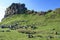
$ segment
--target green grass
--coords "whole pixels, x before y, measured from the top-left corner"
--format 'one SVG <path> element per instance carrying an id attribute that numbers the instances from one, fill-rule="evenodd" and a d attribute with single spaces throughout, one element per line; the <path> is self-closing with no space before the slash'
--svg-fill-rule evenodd
<path id="1" fill-rule="evenodd" d="M 38 28 L 34 31 L 39 31 L 37 32 L 43 31 L 40 33 L 34 34 L 34 36 L 38 35 L 38 34 L 43 36 L 43 38 L 36 37 L 34 38 L 29 38 L 28 39 L 27 34 L 18 33 L 17 30 L 11 30 L 11 32 L 0 32 L 0 37 L 1 35 L 0 40 L 60 40 L 59 36 L 60 38 L 60 36 L 55 34 L 50 34 L 51 32 L 55 32 L 51 30 L 54 28 L 56 33 L 56 31 L 59 32 L 59 34 L 60 34 L 60 19 L 60 15 L 52 12 L 50 13 L 49 13 L 45 15 L 40 15 L 40 17 L 37 13 L 36 15 L 32 14 L 18 14 L 12 15 L 6 18 L 4 18 L 0 24 L 1 25 L 7 25 L 5 26 L 11 25 L 17 23 L 20 25 L 18 26 L 23 25 L 32 25 L 33 24 Z M 47 37 L 49 35 L 53 36 L 55 37 L 51 39 L 47 39 L 46 35 Z M 20 22 L 23 21 L 25 22 Z M 1 28 L 1 30 L 2 30 L 2 29 Z M 5 30 L 6 30 L 6 29 L 5 28 Z"/>

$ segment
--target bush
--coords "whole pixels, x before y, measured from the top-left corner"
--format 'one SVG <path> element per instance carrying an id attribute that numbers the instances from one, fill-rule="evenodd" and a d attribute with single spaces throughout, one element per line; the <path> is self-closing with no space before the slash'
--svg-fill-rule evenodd
<path id="1" fill-rule="evenodd" d="M 4 32 L 6 31 L 2 30 L 0 32 Z"/>
<path id="2" fill-rule="evenodd" d="M 40 35 L 38 35 L 36 36 L 42 38 L 44 36 Z"/>
<path id="3" fill-rule="evenodd" d="M 38 27 L 32 26 L 31 27 L 32 29 L 36 29 Z"/>
<path id="4" fill-rule="evenodd" d="M 35 34 L 36 32 L 32 30 L 29 30 L 21 29 L 17 31 L 20 33 L 31 34 Z"/>
<path id="5" fill-rule="evenodd" d="M 1 28 L 5 28 L 5 25 L 2 25 Z"/>
<path id="6" fill-rule="evenodd" d="M 14 25 L 10 25 L 9 27 L 11 30 L 15 30 L 16 28 Z"/>
<path id="7" fill-rule="evenodd" d="M 6 32 L 12 32 L 10 30 L 6 30 Z"/>
<path id="8" fill-rule="evenodd" d="M 55 37 L 52 37 L 54 36 L 49 35 L 46 37 L 50 39 Z"/>
<path id="9" fill-rule="evenodd" d="M 31 34 L 28 34 L 28 38 L 33 38 L 35 37 Z"/>
<path id="10" fill-rule="evenodd" d="M 34 10 L 30 11 L 33 13 L 34 13 Z"/>
<path id="11" fill-rule="evenodd" d="M 48 10 L 47 13 L 49 13 L 53 11 L 54 10 Z"/>

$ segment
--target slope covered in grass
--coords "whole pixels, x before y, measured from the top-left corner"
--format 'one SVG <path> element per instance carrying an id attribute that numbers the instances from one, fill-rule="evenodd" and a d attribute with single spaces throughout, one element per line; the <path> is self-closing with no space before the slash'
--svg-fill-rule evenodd
<path id="1" fill-rule="evenodd" d="M 18 33 L 17 30 L 20 30 L 20 29 L 17 29 L 17 30 L 8 33 L 7 32 L 3 32 L 3 33 L 1 31 L 0 36 L 4 36 L 5 35 L 5 37 L 2 37 L 3 40 L 47 40 L 48 39 L 48 40 L 59 40 L 60 39 L 60 14 L 57 14 L 58 13 L 51 12 L 46 14 L 46 15 L 38 15 L 38 14 L 36 14 L 34 15 L 34 14 L 15 14 L 15 15 L 11 15 L 3 19 L 2 22 L 0 23 L 0 25 L 6 25 L 8 27 L 9 25 L 14 25 L 15 23 L 18 23 L 19 26 L 34 25 L 38 28 L 36 29 L 34 31 L 40 32 L 39 33 L 33 34 L 34 36 L 41 35 L 42 37 L 28 38 L 26 35 L 26 34 Z M 53 37 L 52 39 L 48 38 L 47 36 L 52 36 Z M 29 29 L 31 30 L 30 28 L 26 29 L 29 30 Z M 55 32 L 57 32 L 56 34 Z M 5 34 L 3 35 L 3 34 Z M 13 36 L 11 37 L 11 36 Z M 11 39 L 12 38 L 12 39 Z"/>
<path id="2" fill-rule="evenodd" d="M 17 23 L 20 25 L 33 25 L 33 24 L 37 26 L 37 27 L 44 28 L 44 29 L 48 27 L 57 27 L 57 29 L 60 25 L 60 15 L 53 12 L 52 12 L 50 13 L 49 13 L 45 15 L 40 15 L 40 17 L 37 13 L 36 15 L 32 14 L 17 14 L 9 16 L 3 19 L 1 23 L 0 24 L 1 25 L 11 25 Z"/>

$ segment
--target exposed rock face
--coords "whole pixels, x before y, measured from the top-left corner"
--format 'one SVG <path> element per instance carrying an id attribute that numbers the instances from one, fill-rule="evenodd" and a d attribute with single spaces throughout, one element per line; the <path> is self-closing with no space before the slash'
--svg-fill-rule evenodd
<path id="1" fill-rule="evenodd" d="M 22 14 L 26 12 L 27 8 L 26 9 L 25 4 L 16 3 L 12 3 L 12 5 L 7 8 L 5 12 L 5 17 L 10 16 L 8 15 L 18 14 Z"/>

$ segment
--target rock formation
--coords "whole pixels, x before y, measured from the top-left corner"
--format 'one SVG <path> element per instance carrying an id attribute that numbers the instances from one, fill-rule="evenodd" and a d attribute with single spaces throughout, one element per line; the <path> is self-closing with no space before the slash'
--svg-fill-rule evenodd
<path id="1" fill-rule="evenodd" d="M 12 3 L 12 5 L 7 8 L 5 12 L 5 17 L 10 16 L 8 15 L 18 14 L 22 14 L 26 12 L 27 8 L 26 9 L 25 4 L 16 3 Z"/>

